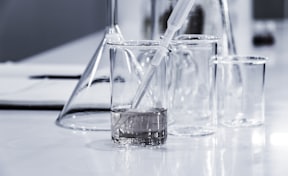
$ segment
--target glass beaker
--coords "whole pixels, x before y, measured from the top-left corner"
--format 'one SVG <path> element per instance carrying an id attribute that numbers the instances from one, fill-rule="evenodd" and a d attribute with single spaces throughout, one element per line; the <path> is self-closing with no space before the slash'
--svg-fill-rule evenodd
<path id="1" fill-rule="evenodd" d="M 235 128 L 244 127 L 259 126 L 264 124 L 265 118 L 265 105 L 264 94 L 266 65 L 267 59 L 266 57 L 254 56 L 248 56 L 230 55 L 232 56 L 214 57 L 214 63 L 215 83 L 216 93 L 217 117 L 219 121 L 219 124 L 229 127 Z"/>
<path id="2" fill-rule="evenodd" d="M 155 53 L 161 48 L 158 42 L 152 41 L 140 41 L 128 41 L 120 43 L 114 42 L 107 42 L 110 48 L 112 93 L 111 94 L 111 126 L 112 140 L 116 143 L 122 144 L 143 145 L 159 145 L 165 143 L 167 136 L 167 114 L 166 73 L 166 59 L 163 59 L 155 72 L 149 85 L 139 105 L 135 108 L 132 107 L 132 103 L 137 90 L 144 78 L 144 76 L 154 58 Z"/>
<path id="3" fill-rule="evenodd" d="M 212 57 L 218 55 L 218 38 L 206 35 L 186 34 L 184 35 L 180 35 L 173 40 L 170 46 L 171 50 L 169 58 L 170 59 L 169 66 L 169 80 L 170 84 L 169 89 L 169 116 L 174 120 L 169 127 L 169 134 L 180 136 L 203 136 L 213 134 L 216 129 L 216 120 L 213 108 L 213 66 Z"/>

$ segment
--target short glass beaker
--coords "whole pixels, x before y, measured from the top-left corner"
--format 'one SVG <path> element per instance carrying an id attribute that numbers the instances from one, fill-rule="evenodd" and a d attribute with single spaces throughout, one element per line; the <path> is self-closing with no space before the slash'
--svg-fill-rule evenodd
<path id="1" fill-rule="evenodd" d="M 169 77 L 169 117 L 171 117 L 173 122 L 169 127 L 169 134 L 180 136 L 203 136 L 213 134 L 216 128 L 216 120 L 213 111 L 213 78 L 212 80 L 213 74 L 212 70 L 213 66 L 212 57 L 218 54 L 218 38 L 207 35 L 196 35 L 189 34 L 177 36 L 172 42 L 171 47 L 168 77 Z"/>
<path id="2" fill-rule="evenodd" d="M 147 41 L 128 41 L 120 43 L 114 42 L 107 43 L 110 48 L 111 74 L 111 126 L 112 140 L 116 143 L 124 145 L 157 145 L 164 144 L 167 138 L 167 114 L 166 73 L 166 63 L 164 58 L 157 68 L 147 89 L 140 103 L 136 108 L 132 107 L 132 102 L 140 85 L 144 78 L 149 66 L 153 60 L 156 52 L 161 47 L 158 42 L 145 40 Z"/>
<path id="3" fill-rule="evenodd" d="M 215 57 L 214 63 L 214 67 L 216 75 L 215 76 L 216 80 L 215 81 L 217 113 L 219 124 L 229 127 L 241 127 L 258 126 L 264 124 L 264 96 L 265 74 L 265 67 L 267 58 L 263 57 L 253 56 L 248 56 L 230 55 L 232 56 Z"/>

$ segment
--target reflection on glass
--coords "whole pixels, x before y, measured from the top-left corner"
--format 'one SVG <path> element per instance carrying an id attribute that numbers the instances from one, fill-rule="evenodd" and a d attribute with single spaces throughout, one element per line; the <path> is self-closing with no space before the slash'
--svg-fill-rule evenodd
<path id="1" fill-rule="evenodd" d="M 156 176 L 169 175 L 166 168 L 167 168 L 166 163 L 166 154 L 163 150 L 155 148 L 148 149 L 150 148 L 140 149 L 136 150 L 131 150 L 127 149 L 123 150 L 118 150 L 118 151 L 114 153 L 114 160 L 112 164 L 112 168 L 114 171 L 114 173 L 118 173 L 120 175 L 130 176 L 145 175 L 150 176 L 154 175 Z"/>
<path id="2" fill-rule="evenodd" d="M 217 151 L 218 167 L 219 168 L 217 175 L 224 176 L 231 176 L 229 175 L 238 176 L 248 175 L 251 176 L 264 176 L 265 171 L 264 158 L 264 152 L 266 144 L 265 135 L 265 127 L 258 127 L 256 128 L 242 128 L 236 129 L 226 128 L 222 128 L 219 130 L 217 142 L 218 144 Z"/>
<path id="3" fill-rule="evenodd" d="M 215 176 L 216 170 L 216 139 L 214 134 L 210 136 L 200 137 L 178 137 L 180 136 L 174 137 L 170 137 L 166 146 L 167 153 L 166 156 L 166 164 L 170 167 L 167 167 L 167 172 L 171 175 L 186 175 L 209 176 Z"/>

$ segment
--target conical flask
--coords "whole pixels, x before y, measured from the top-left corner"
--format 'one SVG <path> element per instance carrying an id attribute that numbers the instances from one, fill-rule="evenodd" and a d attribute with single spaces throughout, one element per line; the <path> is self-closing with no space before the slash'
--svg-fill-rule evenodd
<path id="1" fill-rule="evenodd" d="M 236 48 L 235 44 L 233 31 L 229 13 L 228 2 L 227 0 L 196 0 L 193 8 L 190 13 L 190 15 L 186 23 L 178 33 L 199 34 L 204 34 L 216 36 L 220 39 L 220 50 L 222 55 L 236 54 Z"/>
<path id="2" fill-rule="evenodd" d="M 222 54 L 226 55 L 229 54 L 236 54 L 236 48 L 234 40 L 234 36 L 229 12 L 228 4 L 228 0 L 195 0 L 194 4 L 190 12 L 188 17 L 183 25 L 176 35 L 187 34 L 202 34 L 211 35 L 221 39 L 219 44 L 221 48 Z M 152 38 L 155 39 L 159 38 L 163 35 L 167 28 L 167 21 L 172 11 L 178 0 L 159 0 L 157 1 L 153 0 L 152 12 L 153 16 L 152 31 Z"/>
<path id="3" fill-rule="evenodd" d="M 110 130 L 110 114 L 106 112 L 110 109 L 110 70 L 109 52 L 106 45 L 108 40 L 121 40 L 123 38 L 116 20 L 117 14 L 117 0 L 107 0 L 108 24 L 106 28 L 105 33 L 102 40 L 81 77 L 70 97 L 58 117 L 56 121 L 56 125 L 66 128 L 70 129 L 88 131 L 101 131 Z"/>

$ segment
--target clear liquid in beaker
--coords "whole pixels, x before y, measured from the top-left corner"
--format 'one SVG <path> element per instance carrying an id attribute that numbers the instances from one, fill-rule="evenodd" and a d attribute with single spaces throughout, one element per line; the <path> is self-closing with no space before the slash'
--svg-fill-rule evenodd
<path id="1" fill-rule="evenodd" d="M 167 138 L 167 109 L 159 108 L 155 108 L 147 110 L 129 109 L 117 109 L 111 111 L 112 127 L 112 140 L 116 143 L 125 145 L 129 144 L 134 145 L 144 145 L 142 146 L 150 145 L 154 146 L 156 145 L 160 145 L 165 143 Z M 124 121 L 120 119 L 125 119 Z"/>

